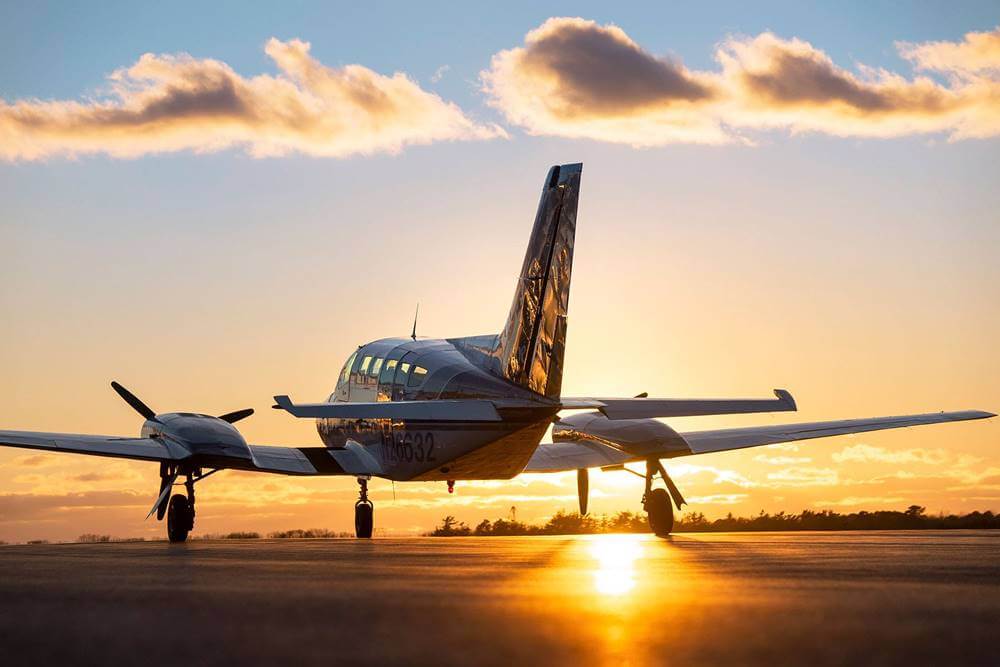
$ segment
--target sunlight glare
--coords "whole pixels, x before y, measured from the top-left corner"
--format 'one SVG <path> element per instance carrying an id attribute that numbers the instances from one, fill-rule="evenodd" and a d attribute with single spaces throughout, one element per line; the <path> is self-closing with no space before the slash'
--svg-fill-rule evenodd
<path id="1" fill-rule="evenodd" d="M 597 562 L 597 567 L 594 571 L 595 588 L 601 595 L 618 596 L 628 593 L 635 587 L 636 561 L 642 557 L 642 535 L 606 535 L 596 538 L 590 549 L 591 554 Z"/>

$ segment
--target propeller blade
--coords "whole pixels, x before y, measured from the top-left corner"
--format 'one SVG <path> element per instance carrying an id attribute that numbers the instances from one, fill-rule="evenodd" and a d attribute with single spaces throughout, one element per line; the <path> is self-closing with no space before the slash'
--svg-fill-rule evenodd
<path id="1" fill-rule="evenodd" d="M 145 518 L 146 520 L 156 512 L 161 506 L 165 506 L 166 500 L 179 473 L 175 471 L 172 475 L 162 478 L 161 485 L 161 492 L 150 511 Z M 158 518 L 162 518 L 162 513 L 158 513 Z"/>
<path id="2" fill-rule="evenodd" d="M 577 469 L 578 493 L 580 516 L 586 516 L 588 512 L 589 475 L 589 471 L 585 468 Z"/>
<path id="3" fill-rule="evenodd" d="M 254 414 L 254 409 L 250 408 L 239 410 L 220 415 L 218 418 L 231 424 L 250 416 Z"/>
<path id="4" fill-rule="evenodd" d="M 134 410 L 147 419 L 155 421 L 156 413 L 152 410 L 133 394 L 121 385 L 115 381 L 111 381 L 111 386 Z"/>

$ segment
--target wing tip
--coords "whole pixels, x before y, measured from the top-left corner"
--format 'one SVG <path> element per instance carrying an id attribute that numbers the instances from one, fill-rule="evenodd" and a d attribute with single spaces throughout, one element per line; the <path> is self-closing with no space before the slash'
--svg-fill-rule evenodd
<path id="1" fill-rule="evenodd" d="M 788 411 L 797 411 L 797 403 L 789 391 L 785 389 L 777 388 L 773 390 L 774 394 L 780 401 L 788 406 Z"/>

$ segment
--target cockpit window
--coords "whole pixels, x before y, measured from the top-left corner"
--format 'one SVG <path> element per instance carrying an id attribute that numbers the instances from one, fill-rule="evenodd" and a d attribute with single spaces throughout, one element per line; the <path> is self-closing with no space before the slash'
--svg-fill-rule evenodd
<path id="1" fill-rule="evenodd" d="M 358 375 L 362 376 L 366 374 L 370 364 L 372 360 L 372 356 L 369 355 L 364 357 L 358 370 Z"/>
<path id="2" fill-rule="evenodd" d="M 350 372 L 358 352 L 354 352 L 349 358 L 345 364 L 343 369 L 341 378 L 342 382 L 346 382 L 349 378 Z"/>
<path id="3" fill-rule="evenodd" d="M 378 377 L 380 371 L 382 367 L 384 360 L 383 358 L 376 358 L 374 362 L 371 367 L 370 373 L 369 373 L 371 377 Z"/>
<path id="4" fill-rule="evenodd" d="M 385 384 L 391 383 L 393 378 L 398 361 L 396 360 L 388 360 L 385 364 L 378 382 Z"/>
<path id="5" fill-rule="evenodd" d="M 406 386 L 410 387 L 414 387 L 418 386 L 426 379 L 427 371 L 425 368 L 418 366 L 414 366 Z"/>

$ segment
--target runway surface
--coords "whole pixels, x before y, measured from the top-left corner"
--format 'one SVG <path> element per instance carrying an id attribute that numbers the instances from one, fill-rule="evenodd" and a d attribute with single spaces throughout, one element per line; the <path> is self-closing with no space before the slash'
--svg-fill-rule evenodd
<path id="1" fill-rule="evenodd" d="M 0 547 L 0 638 L 5 664 L 165 664 L 300 663 L 539 664 L 1000 664 L 1000 531 L 949 531 L 945 532 L 685 534 L 666 540 L 636 535 L 574 537 L 196 541 L 181 546 L 162 543 L 14 546 Z"/>

